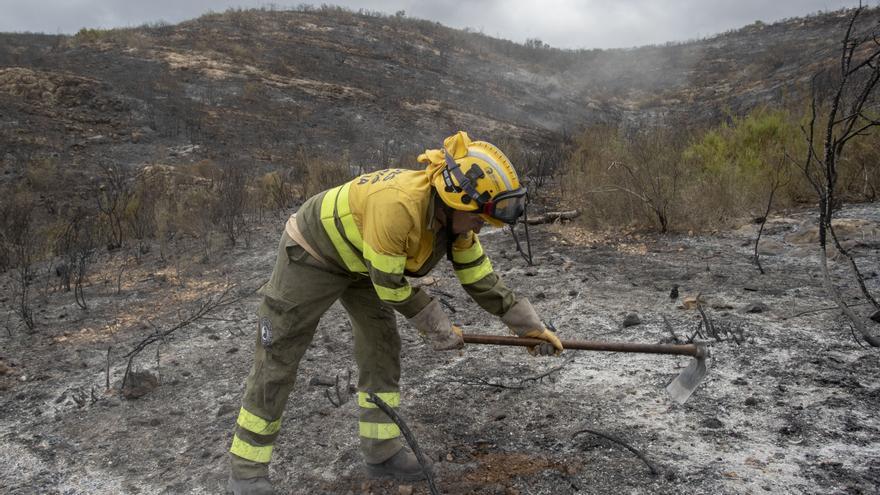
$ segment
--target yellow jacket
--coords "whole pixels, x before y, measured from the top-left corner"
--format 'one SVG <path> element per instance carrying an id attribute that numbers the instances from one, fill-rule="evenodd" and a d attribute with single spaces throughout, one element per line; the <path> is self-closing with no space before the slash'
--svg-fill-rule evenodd
<path id="1" fill-rule="evenodd" d="M 295 217 L 296 226 L 310 245 L 337 268 L 356 276 L 369 276 L 380 298 L 409 318 L 423 309 L 431 300 L 427 294 L 410 286 L 405 276 L 421 276 L 426 274 L 446 255 L 446 231 L 433 221 L 435 196 L 430 180 L 433 169 L 423 170 L 387 169 L 363 175 L 347 183 L 319 194 L 305 202 Z M 452 245 L 453 268 L 461 283 L 474 300 L 488 311 L 499 316 L 504 314 L 514 302 L 514 295 L 499 280 L 474 233 L 470 232 L 457 238 Z"/>

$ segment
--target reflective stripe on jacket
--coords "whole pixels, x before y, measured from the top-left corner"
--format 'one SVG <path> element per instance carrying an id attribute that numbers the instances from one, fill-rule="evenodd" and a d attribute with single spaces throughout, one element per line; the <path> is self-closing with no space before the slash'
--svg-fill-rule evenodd
<path id="1" fill-rule="evenodd" d="M 430 297 L 418 288 L 411 287 L 405 276 L 422 276 L 429 272 L 446 253 L 445 230 L 434 226 L 433 191 L 428 175 L 423 171 L 388 169 L 366 174 L 307 200 L 296 215 L 297 226 L 312 246 L 324 257 L 353 275 L 369 276 L 380 298 L 408 317 L 415 315 L 430 302 Z M 513 295 L 498 279 L 476 236 L 471 232 L 458 237 L 453 245 L 453 269 L 469 294 L 483 307 L 494 314 L 501 315 L 514 303 Z"/>

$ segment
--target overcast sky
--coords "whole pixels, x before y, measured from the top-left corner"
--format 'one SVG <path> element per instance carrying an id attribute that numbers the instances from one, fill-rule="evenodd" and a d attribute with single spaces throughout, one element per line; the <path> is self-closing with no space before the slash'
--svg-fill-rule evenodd
<path id="1" fill-rule="evenodd" d="M 408 16 L 433 20 L 450 27 L 475 29 L 488 35 L 522 42 L 529 38 L 538 38 L 554 47 L 567 48 L 607 48 L 636 46 L 705 37 L 749 24 L 757 20 L 765 22 L 858 5 L 859 1 L 817 0 L 616 0 L 544 0 L 538 8 L 535 0 L 501 0 L 361 1 L 339 0 L 316 2 L 347 6 L 355 11 L 360 8 L 391 13 L 403 10 Z M 130 27 L 160 20 L 173 23 L 192 18 L 209 11 L 222 11 L 230 7 L 259 7 L 271 3 L 260 0 L 0 0 L 0 32 L 22 31 L 71 34 L 84 27 L 95 28 Z M 274 2 L 280 8 L 307 2 L 287 2 Z M 865 0 L 866 5 L 876 7 L 880 0 Z"/>

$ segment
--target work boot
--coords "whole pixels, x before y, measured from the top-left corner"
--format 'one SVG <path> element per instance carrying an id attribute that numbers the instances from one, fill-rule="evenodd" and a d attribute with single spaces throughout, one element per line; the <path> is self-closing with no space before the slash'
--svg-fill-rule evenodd
<path id="1" fill-rule="evenodd" d="M 401 448 L 395 455 L 381 463 L 373 464 L 367 463 L 367 471 L 369 477 L 376 478 L 391 478 L 402 481 L 416 481 L 425 479 L 425 474 L 414 453 L 407 448 Z M 432 470 L 432 464 L 430 460 L 426 458 L 427 469 Z"/>
<path id="2" fill-rule="evenodd" d="M 267 477 L 261 477 L 245 479 L 237 479 L 230 475 L 228 482 L 228 488 L 227 493 L 234 495 L 275 495 L 272 487 Z"/>

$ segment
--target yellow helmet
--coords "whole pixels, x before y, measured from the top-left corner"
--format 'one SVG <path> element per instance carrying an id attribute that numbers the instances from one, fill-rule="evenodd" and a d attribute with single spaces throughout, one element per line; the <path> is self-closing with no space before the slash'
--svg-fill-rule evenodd
<path id="1" fill-rule="evenodd" d="M 461 131 L 445 140 L 443 150 L 430 150 L 419 157 L 419 161 L 431 161 L 428 170 L 433 174 L 432 181 L 433 185 L 444 204 L 455 210 L 479 212 L 486 221 L 495 226 L 514 224 L 524 211 L 526 199 L 526 189 L 521 186 L 516 172 L 507 157 L 495 146 L 487 142 L 471 140 L 465 132 Z"/>

